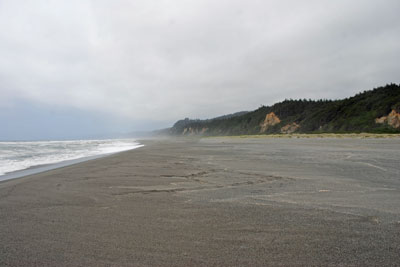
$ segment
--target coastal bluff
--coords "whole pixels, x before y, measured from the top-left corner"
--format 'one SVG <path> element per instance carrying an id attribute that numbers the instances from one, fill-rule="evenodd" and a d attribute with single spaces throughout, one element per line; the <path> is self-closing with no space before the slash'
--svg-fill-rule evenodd
<path id="1" fill-rule="evenodd" d="M 206 120 L 190 119 L 179 120 L 172 127 L 157 132 L 160 134 L 176 136 L 207 136 L 240 135 L 305 133 L 309 134 L 316 133 L 400 133 L 400 86 L 396 84 L 388 84 L 388 85 L 359 93 L 351 97 L 338 100 L 321 99 L 317 100 L 304 99 L 283 101 L 270 106 L 263 106 L 253 111 L 248 112 L 244 111 Z"/>

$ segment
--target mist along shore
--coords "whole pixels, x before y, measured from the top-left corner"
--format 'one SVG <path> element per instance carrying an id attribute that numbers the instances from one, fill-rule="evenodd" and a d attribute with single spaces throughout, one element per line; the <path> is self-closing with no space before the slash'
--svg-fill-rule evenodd
<path id="1" fill-rule="evenodd" d="M 218 266 L 275 266 L 318 265 L 387 266 L 400 265 L 400 139 L 339 139 L 209 138 L 144 141 L 145 147 L 107 157 L 0 183 L 0 266 Z"/>

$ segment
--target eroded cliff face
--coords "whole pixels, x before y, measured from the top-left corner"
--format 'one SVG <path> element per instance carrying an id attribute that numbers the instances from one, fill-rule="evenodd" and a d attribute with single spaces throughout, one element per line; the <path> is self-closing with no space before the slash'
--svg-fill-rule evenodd
<path id="1" fill-rule="evenodd" d="M 200 134 L 203 134 L 207 132 L 208 130 L 208 128 L 202 128 L 202 131 L 201 129 Z"/>
<path id="2" fill-rule="evenodd" d="M 392 110 L 387 116 L 385 116 L 378 118 L 375 119 L 375 122 L 381 124 L 385 124 L 385 123 L 394 128 L 399 129 L 400 129 L 400 113 L 396 112 L 396 110 Z"/>
<path id="3" fill-rule="evenodd" d="M 288 134 L 294 133 L 294 132 L 300 128 L 300 125 L 295 122 L 294 122 L 290 124 L 288 124 L 286 125 L 281 128 L 281 133 Z"/>
<path id="4" fill-rule="evenodd" d="M 382 116 L 384 117 L 377 118 L 375 119 L 375 123 L 382 124 L 387 122 L 387 116 Z"/>
<path id="5" fill-rule="evenodd" d="M 273 126 L 281 122 L 281 121 L 277 115 L 273 112 L 267 114 L 265 120 L 260 124 L 261 128 L 260 132 L 262 133 L 266 131 L 270 126 Z"/>
<path id="6" fill-rule="evenodd" d="M 201 135 L 205 134 L 208 130 L 208 128 L 204 128 L 200 129 L 190 127 L 188 128 L 184 128 L 183 133 L 182 131 L 182 135 Z"/>

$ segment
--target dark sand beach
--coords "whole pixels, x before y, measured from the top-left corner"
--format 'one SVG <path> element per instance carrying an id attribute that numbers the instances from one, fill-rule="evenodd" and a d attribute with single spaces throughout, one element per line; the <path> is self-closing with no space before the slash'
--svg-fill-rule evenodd
<path id="1" fill-rule="evenodd" d="M 122 153 L 0 183 L 0 266 L 400 266 L 400 139 L 350 139 L 228 138 L 205 138 L 143 141 L 145 147 Z"/>

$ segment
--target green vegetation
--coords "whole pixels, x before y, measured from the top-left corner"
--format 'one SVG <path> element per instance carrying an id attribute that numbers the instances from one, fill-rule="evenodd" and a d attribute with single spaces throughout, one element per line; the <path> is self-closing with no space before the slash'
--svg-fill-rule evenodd
<path id="1" fill-rule="evenodd" d="M 269 106 L 263 106 L 251 112 L 241 112 L 207 120 L 193 120 L 187 119 L 178 121 L 172 128 L 168 129 L 168 133 L 174 135 L 195 135 L 199 134 L 207 136 L 226 135 L 253 135 L 260 134 L 261 130 L 260 124 L 265 120 L 266 115 L 272 112 L 280 119 L 279 123 L 269 126 L 263 134 L 280 134 L 282 127 L 295 122 L 300 126 L 295 133 L 306 133 L 310 134 L 323 133 L 399 133 L 400 129 L 392 127 L 386 123 L 377 124 L 374 119 L 388 115 L 393 109 L 400 113 L 400 86 L 395 84 L 388 85 L 360 93 L 352 97 L 341 100 L 288 100 Z"/>
<path id="2" fill-rule="evenodd" d="M 212 136 L 200 137 L 202 138 L 245 138 L 243 139 L 252 138 L 300 138 L 304 139 L 309 138 L 333 138 L 337 139 L 346 138 L 354 138 L 358 139 L 373 138 L 400 138 L 400 133 L 395 134 L 391 133 L 387 134 L 375 133 L 345 133 L 341 134 L 333 133 L 320 133 L 304 134 L 297 133 L 299 134 L 273 134 L 251 135 L 229 136 Z"/>

